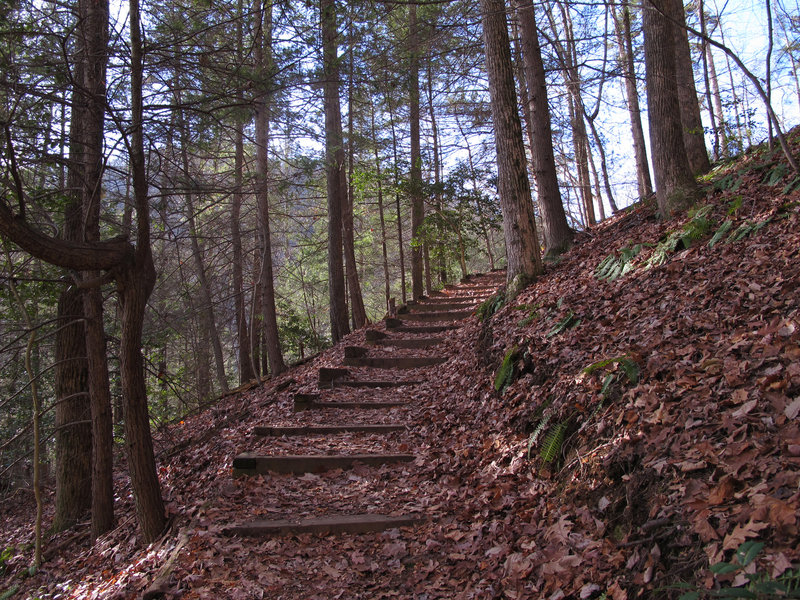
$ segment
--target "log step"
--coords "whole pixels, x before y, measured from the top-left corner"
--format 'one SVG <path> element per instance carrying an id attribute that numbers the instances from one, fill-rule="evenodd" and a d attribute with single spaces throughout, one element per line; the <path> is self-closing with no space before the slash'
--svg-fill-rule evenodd
<path id="1" fill-rule="evenodd" d="M 295 396 L 293 408 L 294 412 L 317 409 L 380 409 L 397 407 L 407 405 L 405 401 L 388 402 L 368 401 L 342 402 L 331 401 L 321 402 L 314 400 L 301 399 Z"/>
<path id="2" fill-rule="evenodd" d="M 423 312 L 442 312 L 451 311 L 470 310 L 476 308 L 480 304 L 472 300 L 461 302 L 432 302 L 409 304 L 398 309 L 398 314 L 416 313 Z"/>
<path id="3" fill-rule="evenodd" d="M 431 347 L 439 344 L 443 342 L 443 338 L 439 338 L 435 337 L 431 338 L 421 338 L 399 339 L 389 338 L 377 339 L 373 341 L 368 340 L 368 344 L 386 347 L 394 347 L 410 349 L 422 349 Z"/>
<path id="4" fill-rule="evenodd" d="M 414 326 L 404 325 L 403 322 L 398 319 L 392 319 L 390 318 L 385 320 L 387 329 L 389 329 L 393 332 L 404 333 L 413 333 L 425 334 L 438 333 L 455 330 L 459 328 L 459 325 L 430 325 Z"/>
<path id="5" fill-rule="evenodd" d="M 449 321 L 455 321 L 463 319 L 473 314 L 474 309 L 469 310 L 453 311 L 423 312 L 398 314 L 396 319 L 407 321 L 422 321 L 426 322 Z"/>
<path id="6" fill-rule="evenodd" d="M 417 385 L 423 382 L 417 380 L 395 381 L 387 381 L 375 380 L 371 381 L 367 380 L 362 381 L 358 380 L 346 380 L 342 381 L 338 381 L 334 384 L 339 387 L 368 388 L 391 388 Z"/>
<path id="7" fill-rule="evenodd" d="M 385 433 L 404 430 L 408 427 L 403 424 L 341 424 L 337 425 L 286 426 L 282 427 L 275 426 L 255 427 L 253 433 L 260 436 L 298 436 L 320 434 L 361 433 Z"/>
<path id="8" fill-rule="evenodd" d="M 352 358 L 344 358 L 343 363 L 348 366 L 359 367 L 366 367 L 386 369 L 410 369 L 419 368 L 436 365 L 444 363 L 448 359 L 441 357 L 354 357 Z"/>
<path id="9" fill-rule="evenodd" d="M 234 477 L 262 474 L 273 472 L 286 474 L 305 473 L 313 473 L 336 469 L 351 469 L 357 462 L 368 466 L 378 466 L 395 463 L 412 462 L 416 457 L 411 454 L 363 454 L 341 455 L 288 455 L 284 456 L 256 455 L 248 453 L 244 453 L 235 457 L 233 463 L 233 471 Z"/>
<path id="10" fill-rule="evenodd" d="M 421 515 L 405 515 L 395 516 L 375 514 L 358 514 L 354 515 L 338 515 L 307 519 L 273 520 L 264 520 L 236 525 L 223 529 L 223 534 L 235 536 L 259 537 L 289 535 L 306 533 L 323 534 L 332 534 L 349 533 L 354 534 L 379 532 L 384 530 L 415 525 L 423 521 Z"/>

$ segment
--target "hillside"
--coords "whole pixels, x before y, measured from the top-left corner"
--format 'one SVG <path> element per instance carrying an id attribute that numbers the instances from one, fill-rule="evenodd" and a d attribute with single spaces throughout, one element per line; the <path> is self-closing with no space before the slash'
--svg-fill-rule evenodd
<path id="1" fill-rule="evenodd" d="M 706 183 L 709 195 L 688 216 L 665 223 L 655 219 L 653 202 L 640 203 L 579 237 L 575 247 L 510 304 L 495 296 L 436 347 L 422 351 L 396 350 L 393 355 L 442 356 L 447 362 L 395 375 L 423 382 L 406 389 L 407 406 L 361 417 L 361 423 L 386 423 L 398 417 L 411 425 L 394 435 L 352 434 L 306 438 L 254 438 L 253 426 L 310 424 L 311 415 L 291 412 L 293 394 L 316 391 L 319 368 L 341 366 L 345 347 L 365 344 L 363 329 L 313 360 L 266 384 L 222 399 L 214 408 L 156 434 L 159 467 L 172 524 L 168 535 L 147 550 L 138 548 L 131 495 L 120 463 L 118 528 L 88 549 L 86 523 L 49 540 L 42 571 L 23 579 L 30 557 L 32 496 L 20 491 L 0 507 L 2 548 L 13 548 L 0 571 L 0 591 L 19 586 L 14 598 L 134 598 L 148 590 L 163 598 L 520 598 L 626 598 L 679 597 L 662 587 L 684 581 L 702 590 L 745 583 L 740 571 L 714 577 L 708 566 L 730 560 L 745 540 L 765 543 L 747 570 L 778 580 L 800 564 L 798 517 L 800 498 L 800 194 L 776 159 L 755 150 L 737 162 L 717 169 Z M 307 533 L 264 539 L 225 536 L 225 526 L 255 518 L 378 510 L 423 515 L 421 524 L 370 534 L 317 535 Z M 235 454 L 259 450 L 282 454 L 410 451 L 417 457 L 407 465 L 337 469 L 321 474 L 230 477 Z M 329 393 L 333 400 L 387 400 L 397 391 L 343 388 Z"/>

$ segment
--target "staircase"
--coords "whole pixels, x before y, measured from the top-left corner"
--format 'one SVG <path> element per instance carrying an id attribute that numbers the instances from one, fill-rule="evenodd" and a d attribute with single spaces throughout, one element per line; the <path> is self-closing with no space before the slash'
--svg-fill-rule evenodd
<path id="1" fill-rule="evenodd" d="M 414 390 L 422 381 L 434 379 L 448 358 L 435 352 L 447 332 L 459 328 L 462 320 L 473 314 L 479 304 L 494 293 L 505 282 L 502 272 L 485 275 L 474 275 L 427 298 L 399 307 L 396 315 L 366 331 L 366 346 L 346 346 L 341 367 L 319 369 L 317 392 L 293 394 L 293 414 L 298 424 L 274 426 L 261 424 L 253 428 L 254 439 L 304 439 L 308 453 L 298 454 L 247 452 L 238 454 L 233 461 L 234 478 L 292 476 L 308 482 L 309 490 L 296 514 L 229 525 L 223 528 L 228 535 L 261 537 L 307 533 L 318 534 L 367 533 L 415 525 L 427 517 L 419 509 L 402 515 L 382 510 L 376 501 L 370 501 L 367 511 L 334 512 L 329 501 L 316 497 L 317 473 L 338 472 L 368 473 L 380 468 L 380 486 L 388 492 L 404 485 L 404 474 L 418 460 L 408 439 L 416 424 L 408 420 L 408 409 L 414 401 Z M 340 436 L 347 436 L 346 453 L 334 442 Z M 349 389 L 346 400 L 341 399 L 341 389 Z M 308 423 L 309 416 L 325 422 Z M 372 451 L 359 451 L 359 446 L 370 447 Z M 373 451 L 376 445 L 386 449 L 381 452 Z M 327 446 L 330 451 L 314 451 Z"/>

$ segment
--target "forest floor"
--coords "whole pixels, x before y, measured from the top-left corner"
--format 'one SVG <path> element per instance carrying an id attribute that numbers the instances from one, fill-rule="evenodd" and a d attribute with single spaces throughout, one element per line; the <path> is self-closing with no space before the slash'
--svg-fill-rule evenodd
<path id="1" fill-rule="evenodd" d="M 325 400 L 409 400 L 409 405 L 346 417 L 364 423 L 407 422 L 407 429 L 391 433 L 260 439 L 252 435 L 253 426 L 336 422 L 337 411 L 293 413 L 292 394 L 316 391 L 318 368 L 342 366 L 345 345 L 363 345 L 365 332 L 359 330 L 312 361 L 258 387 L 221 399 L 213 408 L 156 433 L 158 469 L 171 521 L 170 531 L 154 545 L 141 547 L 122 459 L 118 471 L 118 527 L 89 548 L 87 522 L 46 540 L 45 562 L 38 573 L 25 577 L 31 558 L 33 496 L 25 490 L 3 500 L 0 510 L 0 545 L 12 550 L 0 566 L 0 591 L 19 588 L 13 598 L 135 598 L 150 590 L 150 597 L 311 599 L 628 598 L 677 598 L 681 592 L 664 588 L 682 581 L 704 598 L 707 590 L 747 585 L 748 579 L 785 585 L 800 561 L 800 255 L 800 182 L 786 172 L 779 157 L 759 149 L 715 170 L 703 183 L 707 196 L 689 214 L 667 222 L 656 219 L 653 201 L 639 203 L 578 237 L 574 248 L 512 302 L 489 301 L 482 320 L 473 315 L 432 350 L 394 350 L 406 356 L 439 355 L 446 363 L 393 375 L 422 381 L 414 386 L 374 390 L 347 388 L 326 392 Z M 316 516 L 347 512 L 422 515 L 421 524 L 368 534 L 300 534 L 271 538 L 241 538 L 224 534 L 225 526 L 250 520 Z M 282 454 L 411 452 L 414 462 L 301 475 L 268 474 L 233 479 L 232 458 L 243 451 Z"/>

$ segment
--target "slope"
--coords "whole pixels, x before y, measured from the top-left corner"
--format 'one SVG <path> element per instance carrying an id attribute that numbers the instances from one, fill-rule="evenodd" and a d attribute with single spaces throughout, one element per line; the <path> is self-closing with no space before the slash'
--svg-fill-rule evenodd
<path id="1" fill-rule="evenodd" d="M 149 588 L 164 598 L 596 598 L 677 597 L 680 592 L 662 589 L 679 581 L 703 590 L 744 584 L 740 571 L 715 576 L 708 566 L 731 560 L 746 540 L 765 543 L 747 570 L 773 580 L 788 576 L 798 563 L 798 504 L 800 500 L 800 315 L 800 218 L 798 185 L 777 161 L 759 149 L 711 174 L 706 201 L 685 218 L 660 223 L 646 202 L 579 236 L 578 245 L 511 303 L 493 297 L 458 330 L 447 332 L 435 352 L 447 361 L 424 372 L 399 413 L 363 414 L 360 423 L 414 423 L 394 437 L 357 433 L 252 441 L 253 427 L 313 423 L 310 414 L 293 412 L 293 394 L 315 391 L 320 368 L 341 367 L 346 347 L 366 345 L 366 332 L 358 331 L 314 361 L 262 386 L 228 398 L 213 409 L 158 434 L 160 468 L 173 529 L 151 549 L 137 549 L 130 496 L 120 477 L 120 526 L 91 549 L 85 547 L 80 527 L 51 541 L 48 564 L 32 578 L 18 579 L 29 559 L 28 499 L 19 498 L 2 506 L 4 546 L 15 546 L 1 586 L 21 585 L 16 597 L 111 598 L 137 597 Z M 257 516 L 316 515 L 348 510 L 363 512 L 379 506 L 386 513 L 425 512 L 422 523 L 365 534 L 293 534 L 277 538 L 243 538 L 224 534 L 227 525 Z M 393 465 L 297 475 L 268 473 L 234 480 L 230 475 L 234 456 L 252 450 L 323 454 L 406 451 L 416 456 L 397 476 Z M 326 399 L 351 400 L 354 388 L 333 389 Z M 433 350 L 394 348 L 397 356 L 421 356 Z M 378 388 L 368 394 L 374 401 L 388 400 L 389 390 Z M 328 418 L 313 414 L 314 426 Z M 417 378 L 416 370 L 395 377 Z"/>

